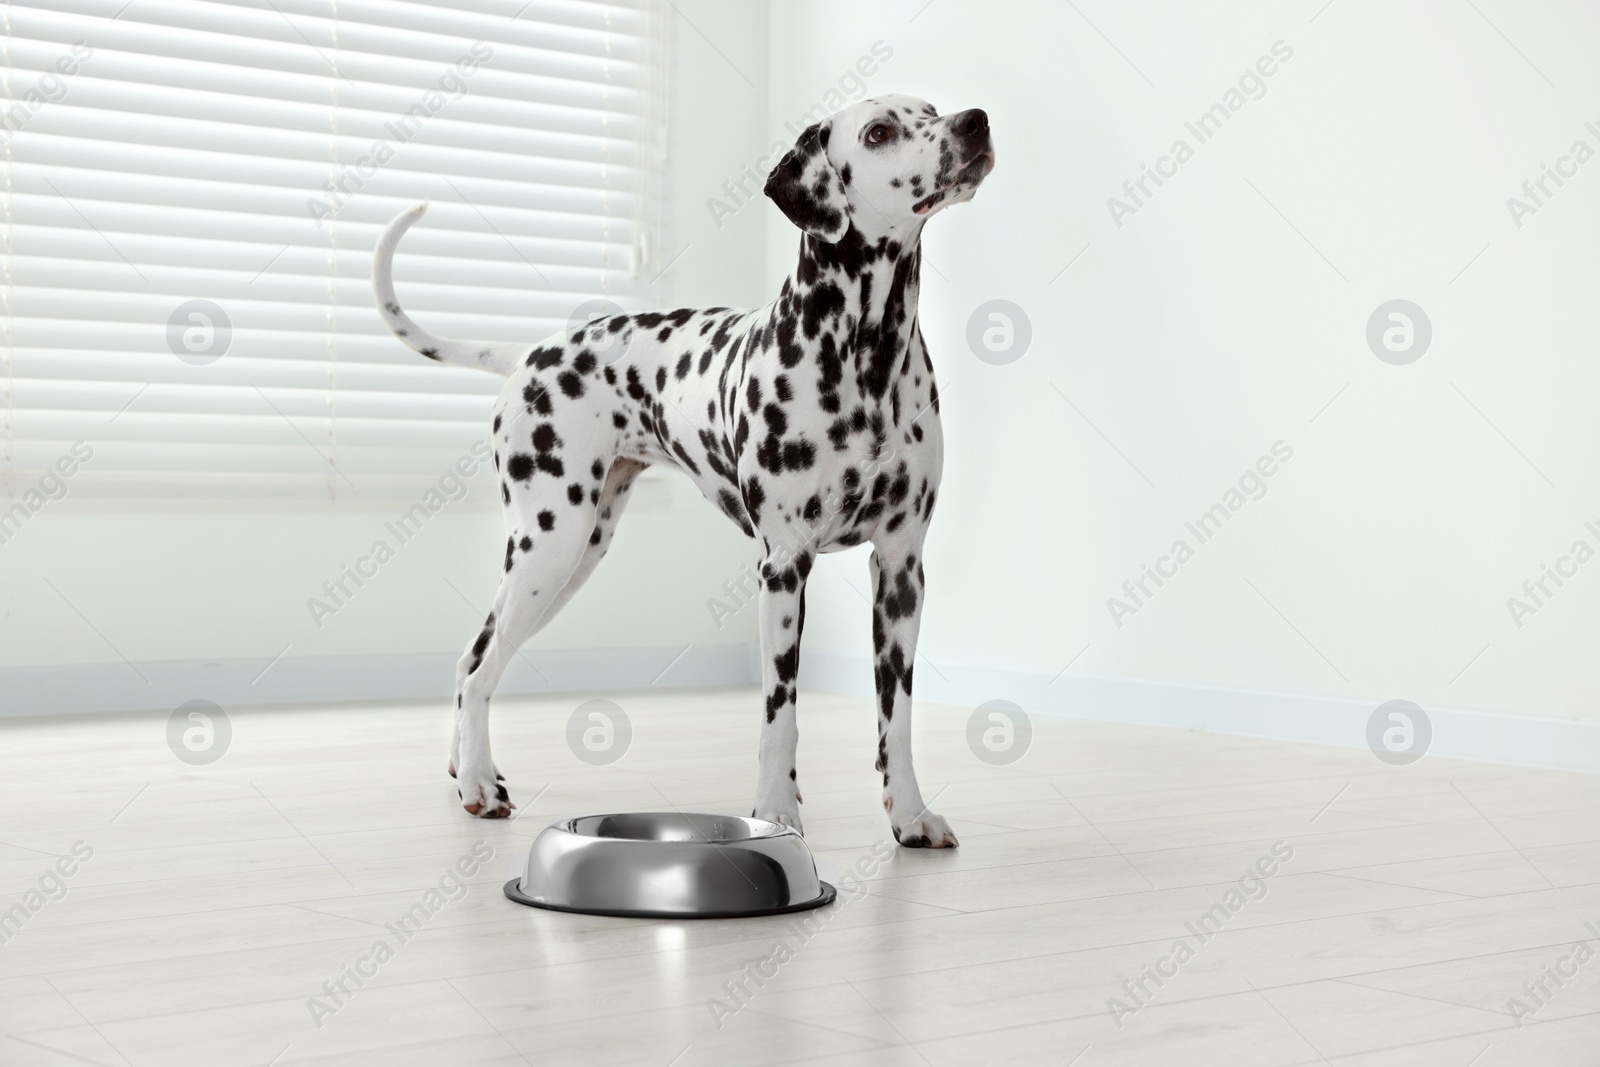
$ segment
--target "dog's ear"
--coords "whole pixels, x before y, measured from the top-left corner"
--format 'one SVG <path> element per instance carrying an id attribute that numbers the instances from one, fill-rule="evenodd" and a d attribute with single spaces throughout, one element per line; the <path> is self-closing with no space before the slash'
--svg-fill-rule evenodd
<path id="1" fill-rule="evenodd" d="M 839 241 L 850 228 L 848 203 L 843 183 L 829 162 L 826 151 L 831 124 L 831 119 L 807 127 L 769 175 L 763 191 L 794 224 L 806 233 L 830 243 Z"/>

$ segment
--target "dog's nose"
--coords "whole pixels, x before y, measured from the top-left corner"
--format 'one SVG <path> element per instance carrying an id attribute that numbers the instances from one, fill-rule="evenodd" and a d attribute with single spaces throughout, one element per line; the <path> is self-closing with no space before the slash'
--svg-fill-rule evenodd
<path id="1" fill-rule="evenodd" d="M 987 135 L 989 131 L 988 117 L 982 109 L 969 109 L 951 117 L 952 130 L 963 139 L 972 140 Z"/>

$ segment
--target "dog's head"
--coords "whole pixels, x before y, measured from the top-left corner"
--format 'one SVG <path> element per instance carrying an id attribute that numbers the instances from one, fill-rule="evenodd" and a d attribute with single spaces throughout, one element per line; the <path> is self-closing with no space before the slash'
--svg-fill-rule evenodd
<path id="1" fill-rule="evenodd" d="M 827 242 L 837 242 L 854 224 L 864 235 L 905 234 L 944 207 L 969 200 L 994 166 L 995 157 L 986 113 L 975 108 L 940 117 L 933 105 L 910 96 L 890 95 L 865 99 L 804 130 L 795 145 L 770 173 L 763 191 L 803 231 Z"/>

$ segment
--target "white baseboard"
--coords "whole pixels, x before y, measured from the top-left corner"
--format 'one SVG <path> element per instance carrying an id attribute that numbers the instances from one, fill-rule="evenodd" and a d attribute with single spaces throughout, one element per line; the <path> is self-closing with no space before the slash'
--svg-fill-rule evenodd
<path id="1" fill-rule="evenodd" d="M 0 668 L 0 717 L 126 711 L 169 710 L 189 700 L 204 699 L 226 708 L 235 706 L 451 697 L 457 653 L 286 658 L 273 662 L 265 659 Z M 758 678 L 754 646 L 728 645 L 566 650 L 525 649 L 507 671 L 497 692 L 516 695 L 629 689 L 706 687 L 749 684 Z"/>
<path id="2" fill-rule="evenodd" d="M 1029 713 L 1101 721 L 1195 729 L 1260 738 L 1365 748 L 1367 721 L 1379 703 L 1329 697 L 1286 694 L 1121 677 L 1059 676 L 1053 681 L 1047 673 L 918 661 L 914 682 L 917 699 L 973 707 L 992 699 L 1008 699 Z M 1429 755 L 1600 773 L 1600 721 L 1568 719 L 1423 706 L 1433 726 Z M 806 688 L 862 696 L 873 695 L 872 667 L 867 657 L 811 652 L 803 654 L 799 683 Z"/>
<path id="3" fill-rule="evenodd" d="M 207 661 L 72 666 L 0 669 L 0 717 L 168 709 L 195 698 L 232 706 L 450 697 L 453 685 L 454 653 L 302 658 Z M 998 668 L 918 662 L 915 693 L 920 700 L 973 707 L 993 698 L 1011 700 L 1030 714 L 1190 729 L 1279 740 L 1365 748 L 1366 723 L 1377 702 L 1115 677 L 1062 675 Z M 751 685 L 759 683 L 759 651 L 755 645 L 524 651 L 507 671 L 498 692 L 516 695 L 613 690 Z M 1600 773 L 1600 722 L 1425 706 L 1433 727 L 1430 755 Z M 813 651 L 802 654 L 801 687 L 871 698 L 873 670 L 867 657 Z"/>

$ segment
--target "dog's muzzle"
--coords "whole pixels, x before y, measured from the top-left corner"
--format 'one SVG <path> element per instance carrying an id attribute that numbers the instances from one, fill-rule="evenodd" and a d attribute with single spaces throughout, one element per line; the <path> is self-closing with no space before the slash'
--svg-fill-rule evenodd
<path id="1" fill-rule="evenodd" d="M 967 161 L 958 172 L 953 184 L 968 183 L 975 184 L 983 179 L 994 167 L 995 157 L 987 114 L 981 109 L 969 109 L 952 117 L 952 129 L 964 150 Z"/>
<path id="2" fill-rule="evenodd" d="M 960 147 L 964 161 L 948 183 L 913 206 L 913 213 L 920 215 L 925 214 L 945 200 L 951 193 L 965 188 L 972 189 L 981 183 L 994 168 L 996 159 L 987 114 L 981 109 L 969 109 L 949 117 L 950 127 L 956 144 Z"/>

